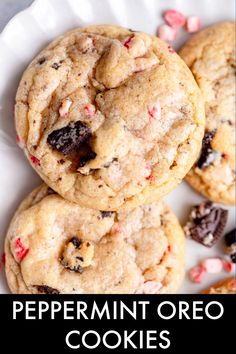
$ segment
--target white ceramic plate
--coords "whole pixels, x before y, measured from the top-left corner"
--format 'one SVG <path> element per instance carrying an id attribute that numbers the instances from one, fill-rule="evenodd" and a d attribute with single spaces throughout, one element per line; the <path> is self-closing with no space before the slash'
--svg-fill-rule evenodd
<path id="1" fill-rule="evenodd" d="M 150 33 L 155 34 L 159 25 L 163 22 L 161 15 L 166 9 L 177 9 L 187 15 L 199 15 L 204 26 L 212 24 L 218 21 L 234 19 L 234 0 L 216 0 L 109 0 L 36 0 L 29 8 L 15 16 L 8 24 L 0 36 L 0 182 L 0 255 L 3 251 L 3 243 L 7 227 L 15 209 L 24 196 L 41 182 L 27 162 L 22 152 L 15 144 L 15 137 L 13 113 L 15 92 L 21 75 L 26 66 L 41 49 L 56 36 L 74 27 L 103 23 L 116 24 Z M 192 190 L 184 182 L 166 198 L 183 224 L 186 220 L 190 206 L 200 202 L 203 198 Z M 188 241 L 187 248 L 187 270 L 203 258 L 218 255 L 223 256 L 223 244 L 219 244 L 211 249 L 206 248 L 193 241 Z M 186 277 L 180 292 L 185 293 L 196 293 L 213 282 L 228 276 L 223 272 L 217 275 L 208 275 L 201 285 L 192 284 Z M 0 273 L 0 293 L 9 293 L 3 270 Z M 234 209 L 228 208 L 229 216 L 226 232 L 235 226 Z M 186 40 L 187 36 L 183 31 L 174 45 L 176 49 Z"/>

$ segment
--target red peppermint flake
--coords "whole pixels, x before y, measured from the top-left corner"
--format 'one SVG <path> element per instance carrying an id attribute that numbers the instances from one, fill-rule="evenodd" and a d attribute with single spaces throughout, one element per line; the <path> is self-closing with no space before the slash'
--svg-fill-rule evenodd
<path id="1" fill-rule="evenodd" d="M 150 175 L 144 178 L 147 180 L 150 181 L 154 178 L 154 176 L 151 172 Z"/>
<path id="2" fill-rule="evenodd" d="M 26 256 L 29 250 L 28 248 L 25 248 L 20 238 L 17 238 L 15 242 L 16 256 L 20 262 L 21 261 L 22 261 L 25 256 Z"/>
<path id="3" fill-rule="evenodd" d="M 84 109 L 85 113 L 89 116 L 94 116 L 96 111 L 96 109 L 94 105 L 90 104 L 86 105 L 85 104 Z"/>
<path id="4" fill-rule="evenodd" d="M 169 244 L 167 250 L 169 252 L 171 252 L 171 246 Z"/>
<path id="5" fill-rule="evenodd" d="M 203 266 L 199 265 L 201 266 L 197 266 L 191 269 L 189 275 L 191 280 L 196 283 L 201 283 L 206 273 L 206 269 Z"/>
<path id="6" fill-rule="evenodd" d="M 222 261 L 224 270 L 230 273 L 234 271 L 235 266 L 234 263 L 223 260 Z"/>
<path id="7" fill-rule="evenodd" d="M 164 13 L 164 18 L 167 24 L 168 23 L 172 28 L 177 29 L 184 26 L 186 21 L 186 19 L 184 15 L 178 11 L 174 10 L 169 10 Z"/>
<path id="8" fill-rule="evenodd" d="M 229 155 L 225 153 L 222 154 L 223 159 L 228 160 L 229 159 Z"/>
<path id="9" fill-rule="evenodd" d="M 175 51 L 169 44 L 168 47 L 167 47 L 169 52 L 172 54 L 176 52 Z"/>
<path id="10" fill-rule="evenodd" d="M 134 35 L 132 35 L 126 38 L 125 39 L 123 43 L 123 44 L 128 50 L 131 46 L 131 44 L 133 37 L 134 39 Z"/>
<path id="11" fill-rule="evenodd" d="M 148 111 L 149 114 L 151 118 L 158 119 L 160 118 L 161 112 L 161 108 L 159 102 L 156 103 L 156 104 L 151 107 Z"/>
<path id="12" fill-rule="evenodd" d="M 187 18 L 186 27 L 187 32 L 192 33 L 196 32 L 200 30 L 201 26 L 200 18 L 197 16 L 191 16 Z"/>
<path id="13" fill-rule="evenodd" d="M 20 144 L 20 140 L 19 135 L 16 135 L 16 143 L 19 145 Z"/>
<path id="14" fill-rule="evenodd" d="M 93 46 L 97 45 L 96 44 L 96 39 L 93 39 L 92 42 Z"/>
<path id="15" fill-rule="evenodd" d="M 172 42 L 176 37 L 177 31 L 176 33 L 176 29 L 173 28 L 168 25 L 163 25 L 159 27 L 158 33 L 158 37 L 164 41 L 168 42 Z"/>
<path id="16" fill-rule="evenodd" d="M 35 165 L 40 165 L 40 160 L 34 156 L 32 154 L 30 157 L 31 162 Z"/>

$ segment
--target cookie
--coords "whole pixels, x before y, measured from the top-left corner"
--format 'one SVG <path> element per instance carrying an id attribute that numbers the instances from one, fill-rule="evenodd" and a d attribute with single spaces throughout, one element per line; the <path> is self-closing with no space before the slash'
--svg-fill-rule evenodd
<path id="1" fill-rule="evenodd" d="M 166 205 L 161 202 L 139 207 L 129 211 L 107 212 L 82 207 L 77 204 L 67 201 L 43 184 L 28 196 L 19 207 L 12 221 L 7 234 L 5 243 L 6 261 L 6 274 L 9 287 L 13 293 L 45 293 L 49 294 L 70 293 L 80 294 L 85 293 L 111 293 L 171 293 L 176 292 L 182 280 L 184 274 L 185 252 L 185 242 L 183 232 L 175 216 Z"/>
<path id="2" fill-rule="evenodd" d="M 217 202 L 231 205 L 235 205 L 235 24 L 230 22 L 226 22 L 217 24 L 202 31 L 192 37 L 184 46 L 180 52 L 180 55 L 185 61 L 191 70 L 202 92 L 205 101 L 206 119 L 206 130 L 203 142 L 201 153 L 196 163 L 186 178 L 192 187 L 211 200 Z"/>
<path id="3" fill-rule="evenodd" d="M 236 281 L 235 277 L 231 277 L 233 278 L 224 279 L 224 280 L 213 285 L 207 289 L 202 292 L 205 294 L 236 294 Z"/>
<path id="4" fill-rule="evenodd" d="M 16 96 L 15 119 L 18 138 L 31 164 L 44 181 L 66 199 L 87 207 L 107 211 L 132 208 L 139 205 L 156 201 L 175 187 L 182 180 L 193 164 L 200 151 L 204 128 L 204 106 L 199 89 L 190 71 L 180 57 L 163 42 L 157 38 L 140 32 L 135 32 L 119 27 L 103 25 L 74 30 L 61 36 L 53 42 L 36 57 L 23 74 Z"/>

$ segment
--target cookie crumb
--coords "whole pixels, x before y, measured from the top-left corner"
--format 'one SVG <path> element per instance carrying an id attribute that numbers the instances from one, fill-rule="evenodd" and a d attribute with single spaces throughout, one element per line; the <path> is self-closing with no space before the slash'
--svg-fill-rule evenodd
<path id="1" fill-rule="evenodd" d="M 90 266 L 94 255 L 94 246 L 91 242 L 86 240 L 82 240 L 77 237 L 73 237 L 65 246 L 62 255 L 61 260 L 60 260 L 63 267 L 70 270 L 78 273 L 82 273 L 86 267 Z"/>

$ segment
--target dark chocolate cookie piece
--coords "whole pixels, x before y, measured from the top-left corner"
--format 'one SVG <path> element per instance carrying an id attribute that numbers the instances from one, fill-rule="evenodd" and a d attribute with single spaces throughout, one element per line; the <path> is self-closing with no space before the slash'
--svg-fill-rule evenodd
<path id="1" fill-rule="evenodd" d="M 79 149 L 84 143 L 88 143 L 88 141 L 92 135 L 91 130 L 87 125 L 80 121 L 73 123 L 71 123 L 67 126 L 56 130 L 52 132 L 48 135 L 47 141 L 53 148 L 66 155 L 74 151 Z"/>
<path id="2" fill-rule="evenodd" d="M 214 137 L 216 133 L 216 128 L 215 130 L 207 132 L 204 136 L 202 144 L 202 147 L 201 154 L 198 161 L 197 162 L 197 167 L 201 169 L 203 169 L 207 167 L 212 164 L 215 160 L 217 158 L 221 155 L 220 153 L 212 149 L 211 144 L 211 142 Z"/>
<path id="3" fill-rule="evenodd" d="M 212 247 L 223 235 L 224 230 L 227 220 L 228 215 L 228 211 L 220 207 L 214 206 L 212 202 L 206 201 L 194 207 L 191 212 L 189 220 L 184 229 L 187 237 L 191 238 L 207 247 Z"/>
<path id="4" fill-rule="evenodd" d="M 44 285 L 34 285 L 40 293 L 49 294 L 59 294 L 60 292 L 58 290 L 48 286 Z"/>

